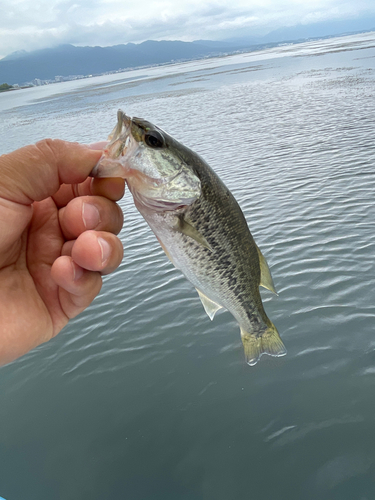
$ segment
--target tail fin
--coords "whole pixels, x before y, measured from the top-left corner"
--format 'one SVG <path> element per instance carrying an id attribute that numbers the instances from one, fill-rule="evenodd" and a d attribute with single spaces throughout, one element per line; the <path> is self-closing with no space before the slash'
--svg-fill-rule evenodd
<path id="1" fill-rule="evenodd" d="M 280 357 L 286 355 L 287 351 L 283 343 L 275 326 L 272 323 L 262 334 L 251 334 L 241 329 L 241 335 L 247 363 L 251 366 L 255 365 L 263 354 L 267 354 L 271 356 Z"/>

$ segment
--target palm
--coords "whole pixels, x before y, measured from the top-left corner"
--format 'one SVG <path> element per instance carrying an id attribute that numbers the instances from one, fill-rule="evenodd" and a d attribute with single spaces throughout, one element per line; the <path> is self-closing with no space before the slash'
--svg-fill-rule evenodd
<path id="1" fill-rule="evenodd" d="M 52 281 L 50 272 L 52 263 L 60 254 L 62 243 L 62 236 L 57 223 L 57 209 L 50 203 L 42 202 L 39 207 L 35 207 L 32 221 L 22 232 L 20 238 L 15 241 L 9 250 L 8 254 L 0 269 L 0 316 L 5 319 L 5 332 L 16 350 L 26 336 L 37 339 L 35 345 L 52 337 L 56 326 L 60 322 L 62 328 L 68 319 L 64 322 L 62 312 L 58 305 L 58 286 Z M 23 228 L 29 218 L 26 214 L 18 219 L 19 228 Z M 35 216 L 39 212 L 45 224 L 36 221 Z M 48 260 L 44 257 L 49 254 Z"/>

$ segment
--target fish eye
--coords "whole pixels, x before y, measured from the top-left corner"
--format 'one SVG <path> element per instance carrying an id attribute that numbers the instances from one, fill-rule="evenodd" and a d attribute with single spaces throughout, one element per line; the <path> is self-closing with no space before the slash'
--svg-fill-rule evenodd
<path id="1" fill-rule="evenodd" d="M 162 135 L 157 131 L 152 131 L 146 133 L 144 138 L 145 142 L 149 147 L 154 148 L 162 148 L 164 145 L 164 140 Z"/>

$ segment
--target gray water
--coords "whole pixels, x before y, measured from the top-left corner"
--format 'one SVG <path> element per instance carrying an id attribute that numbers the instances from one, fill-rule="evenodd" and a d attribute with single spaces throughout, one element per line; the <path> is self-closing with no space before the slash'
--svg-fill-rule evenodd
<path id="1" fill-rule="evenodd" d="M 375 32 L 285 47 L 254 53 L 136 71 L 0 95 L 0 154 L 48 136 L 87 143 L 105 138 L 115 124 L 117 108 L 152 121 L 203 156 L 224 180 L 241 205 L 255 239 L 269 262 L 279 296 L 261 291 L 267 313 L 277 327 L 289 352 L 285 358 L 263 357 L 254 368 L 245 363 L 238 325 L 228 312 L 219 312 L 211 323 L 191 285 L 172 267 L 145 222 L 135 209 L 129 192 L 121 202 L 126 217 L 121 237 L 126 251 L 119 271 L 106 278 L 100 297 L 53 340 L 0 370 L 0 495 L 9 500 L 250 500 L 371 500 L 375 498 L 375 262 L 374 200 Z"/>

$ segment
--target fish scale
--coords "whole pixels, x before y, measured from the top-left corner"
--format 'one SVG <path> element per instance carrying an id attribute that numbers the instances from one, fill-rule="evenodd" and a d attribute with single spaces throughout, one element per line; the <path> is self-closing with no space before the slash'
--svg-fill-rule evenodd
<path id="1" fill-rule="evenodd" d="M 259 291 L 260 285 L 275 292 L 268 265 L 252 236 L 240 207 L 231 193 L 214 171 L 201 157 L 159 128 L 144 119 L 130 118 L 119 109 L 117 124 L 110 137 L 111 141 L 105 150 L 102 158 L 91 174 L 95 177 L 108 177 L 119 176 L 125 178 L 137 208 L 150 226 L 170 260 L 196 288 L 207 313 L 212 320 L 217 310 L 225 308 L 233 315 L 239 324 L 247 363 L 254 366 L 262 355 L 281 356 L 286 355 L 286 350 L 276 328 L 265 312 Z"/>

